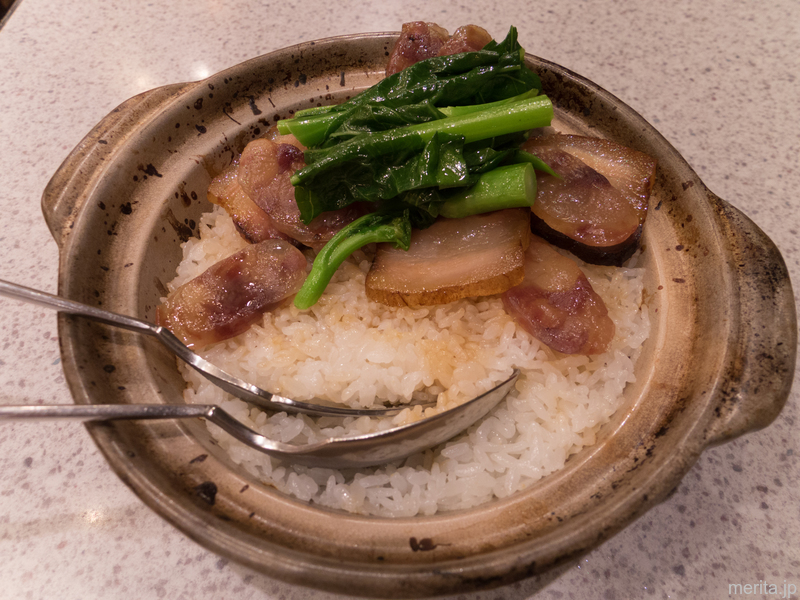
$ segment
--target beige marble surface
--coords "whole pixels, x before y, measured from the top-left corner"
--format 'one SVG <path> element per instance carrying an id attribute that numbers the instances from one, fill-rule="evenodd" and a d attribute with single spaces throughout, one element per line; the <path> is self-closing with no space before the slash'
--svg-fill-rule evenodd
<path id="1" fill-rule="evenodd" d="M 22 0 L 0 29 L 0 205 L 6 218 L 0 233 L 0 277 L 49 291 L 57 290 L 57 249 L 42 219 L 39 202 L 43 189 L 63 159 L 99 119 L 128 97 L 159 85 L 197 79 L 272 49 L 333 34 L 395 30 L 406 20 L 431 19 L 451 29 L 466 22 L 480 23 L 499 36 L 515 23 L 526 50 L 570 68 L 605 87 L 641 113 L 684 155 L 710 189 L 748 214 L 779 244 L 797 286 L 800 281 L 800 162 L 800 4 L 793 0 L 759 3 L 728 0 L 599 2 L 564 0 L 557 2 L 259 2 L 248 0 L 175 0 L 160 2 Z M 285 584 L 228 562 L 192 542 L 144 506 L 108 468 L 80 424 L 0 425 L 0 597 L 12 599 L 251 599 L 328 598 L 332 595 Z M 672 497 L 593 552 L 549 575 L 462 599 L 576 598 L 729 598 L 728 584 L 764 583 L 800 587 L 800 482 L 799 387 L 796 382 L 787 407 L 771 427 L 705 452 Z M 0 314 L 0 403 L 71 402 L 59 362 L 55 314 L 2 299 Z"/>

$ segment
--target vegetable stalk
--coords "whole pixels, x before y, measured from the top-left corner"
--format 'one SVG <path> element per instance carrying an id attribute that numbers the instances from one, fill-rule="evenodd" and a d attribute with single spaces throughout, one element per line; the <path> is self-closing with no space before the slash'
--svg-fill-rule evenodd
<path id="1" fill-rule="evenodd" d="M 439 209 L 439 215 L 449 218 L 460 218 L 492 211 L 510 208 L 532 207 L 536 196 L 536 179 L 533 166 L 529 163 L 500 167 L 483 174 L 474 186 L 458 191 L 447 199 Z"/>
<path id="2" fill-rule="evenodd" d="M 307 309 L 314 305 L 320 298 L 335 272 L 344 260 L 358 249 L 370 243 L 391 242 L 397 247 L 407 251 L 410 243 L 411 227 L 409 211 L 405 210 L 401 213 L 370 213 L 357 219 L 340 230 L 320 251 L 315 258 L 311 271 L 294 299 L 295 306 L 301 309 Z"/>

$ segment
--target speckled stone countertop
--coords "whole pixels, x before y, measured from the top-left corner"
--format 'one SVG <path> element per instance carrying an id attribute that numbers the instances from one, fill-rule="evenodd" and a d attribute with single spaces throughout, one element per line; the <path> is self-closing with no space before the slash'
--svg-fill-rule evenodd
<path id="1" fill-rule="evenodd" d="M 433 20 L 450 29 L 474 21 L 498 36 L 514 23 L 526 50 L 574 70 L 609 90 L 644 116 L 680 151 L 712 191 L 747 213 L 780 246 L 797 290 L 800 280 L 800 161 L 800 4 L 793 0 L 758 3 L 723 0 L 660 2 L 439 2 L 328 2 L 280 3 L 226 0 L 153 2 L 21 0 L 0 27 L 0 202 L 6 219 L 0 232 L 0 277 L 55 293 L 57 285 L 57 249 L 42 218 L 39 202 L 46 183 L 72 148 L 107 112 L 132 95 L 165 84 L 199 79 L 251 57 L 298 42 L 336 34 L 396 30 L 405 20 Z M 330 598 L 331 594 L 288 585 L 222 559 L 188 539 L 145 506 L 109 469 L 82 425 L 51 423 L 32 425 L 0 425 L 0 597 L 12 599 L 247 599 Z M 461 596 L 468 599 L 575 598 L 730 598 L 729 584 L 762 584 L 747 597 L 774 598 L 800 586 L 800 439 L 797 428 L 800 387 L 796 381 L 787 406 L 772 426 L 705 452 L 672 496 L 596 550 L 552 573 L 495 590 Z M 72 402 L 60 368 L 55 313 L 3 299 L 0 314 L 0 404 Z"/>

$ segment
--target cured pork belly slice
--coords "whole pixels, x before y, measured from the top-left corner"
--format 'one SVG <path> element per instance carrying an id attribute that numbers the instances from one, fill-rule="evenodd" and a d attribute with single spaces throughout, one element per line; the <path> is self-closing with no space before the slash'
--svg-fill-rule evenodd
<path id="1" fill-rule="evenodd" d="M 238 181 L 246 195 L 259 207 L 268 214 L 275 228 L 291 238 L 308 246 L 318 249 L 325 245 L 341 228 L 359 216 L 360 212 L 356 206 L 349 206 L 339 210 L 323 213 L 307 225 L 300 219 L 300 213 L 295 200 L 295 189 L 291 182 L 291 175 L 299 168 L 305 165 L 302 145 L 292 136 L 287 135 L 269 139 L 263 138 L 252 141 L 245 148 L 239 160 Z"/>
<path id="2" fill-rule="evenodd" d="M 244 191 L 238 181 L 238 158 L 221 174 L 212 180 L 207 193 L 209 201 L 224 208 L 231 217 L 238 232 L 244 239 L 251 243 L 257 243 L 269 239 L 291 239 L 287 235 L 276 229 L 268 214 L 256 205 Z"/>
<path id="3" fill-rule="evenodd" d="M 522 283 L 503 293 L 502 298 L 505 308 L 526 331 L 553 349 L 563 353 L 587 355 L 604 353 L 615 334 L 615 326 L 602 299 L 595 291 L 575 261 L 561 254 L 541 238 L 533 235 L 525 255 L 524 278 Z"/>
<path id="4" fill-rule="evenodd" d="M 562 179 L 543 174 L 537 174 L 538 191 L 533 210 L 532 228 L 535 233 L 568 250 L 589 263 L 621 265 L 636 249 L 646 217 L 648 201 L 654 181 L 656 161 L 647 155 L 608 140 L 571 135 L 552 134 L 529 139 L 521 148 L 544 160 Z"/>
<path id="5" fill-rule="evenodd" d="M 524 254 L 530 240 L 529 209 L 509 209 L 457 219 L 439 219 L 426 230 L 413 230 L 409 250 L 396 249 L 390 244 L 380 244 L 374 261 L 366 279 L 366 292 L 369 299 L 391 306 L 422 306 L 448 303 L 462 298 L 498 294 L 521 282 L 524 274 Z"/>
<path id="6" fill-rule="evenodd" d="M 201 347 L 242 334 L 266 312 L 297 292 L 305 279 L 307 262 L 302 252 L 286 240 L 267 240 L 252 245 L 213 265 L 200 275 L 174 290 L 157 309 L 157 323 L 167 328 L 189 347 Z"/>
<path id="7" fill-rule="evenodd" d="M 403 24 L 400 36 L 390 55 L 385 74 L 389 76 L 398 72 L 422 60 L 438 56 L 443 56 L 479 50 L 492 40 L 491 35 L 483 28 L 473 25 L 459 27 L 451 37 L 447 30 L 434 23 L 417 21 Z"/>

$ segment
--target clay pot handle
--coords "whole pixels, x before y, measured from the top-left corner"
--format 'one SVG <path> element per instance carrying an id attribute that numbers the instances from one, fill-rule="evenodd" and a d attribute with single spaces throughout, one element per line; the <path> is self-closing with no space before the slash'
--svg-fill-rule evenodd
<path id="1" fill-rule="evenodd" d="M 164 109 L 164 103 L 170 98 L 176 96 L 197 83 L 183 83 L 165 86 L 145 92 L 126 100 L 105 117 L 93 128 L 67 157 L 50 180 L 44 191 L 41 203 L 43 215 L 52 235 L 61 249 L 71 230 L 74 220 L 79 213 L 81 200 L 86 189 L 91 189 L 93 181 L 100 173 L 105 163 L 142 124 Z M 86 166 L 97 165 L 94 169 Z"/>
<path id="2" fill-rule="evenodd" d="M 720 378 L 721 386 L 716 392 L 714 415 L 706 430 L 706 444 L 715 445 L 766 426 L 778 416 L 788 397 L 794 374 L 797 346 L 797 314 L 789 275 L 784 261 L 776 246 L 756 224 L 736 208 L 709 192 L 709 201 L 717 213 L 722 232 L 729 247 L 734 280 L 730 288 L 740 293 L 730 301 L 738 304 L 739 318 L 732 333 L 733 342 L 729 346 L 731 355 L 726 376 Z"/>

